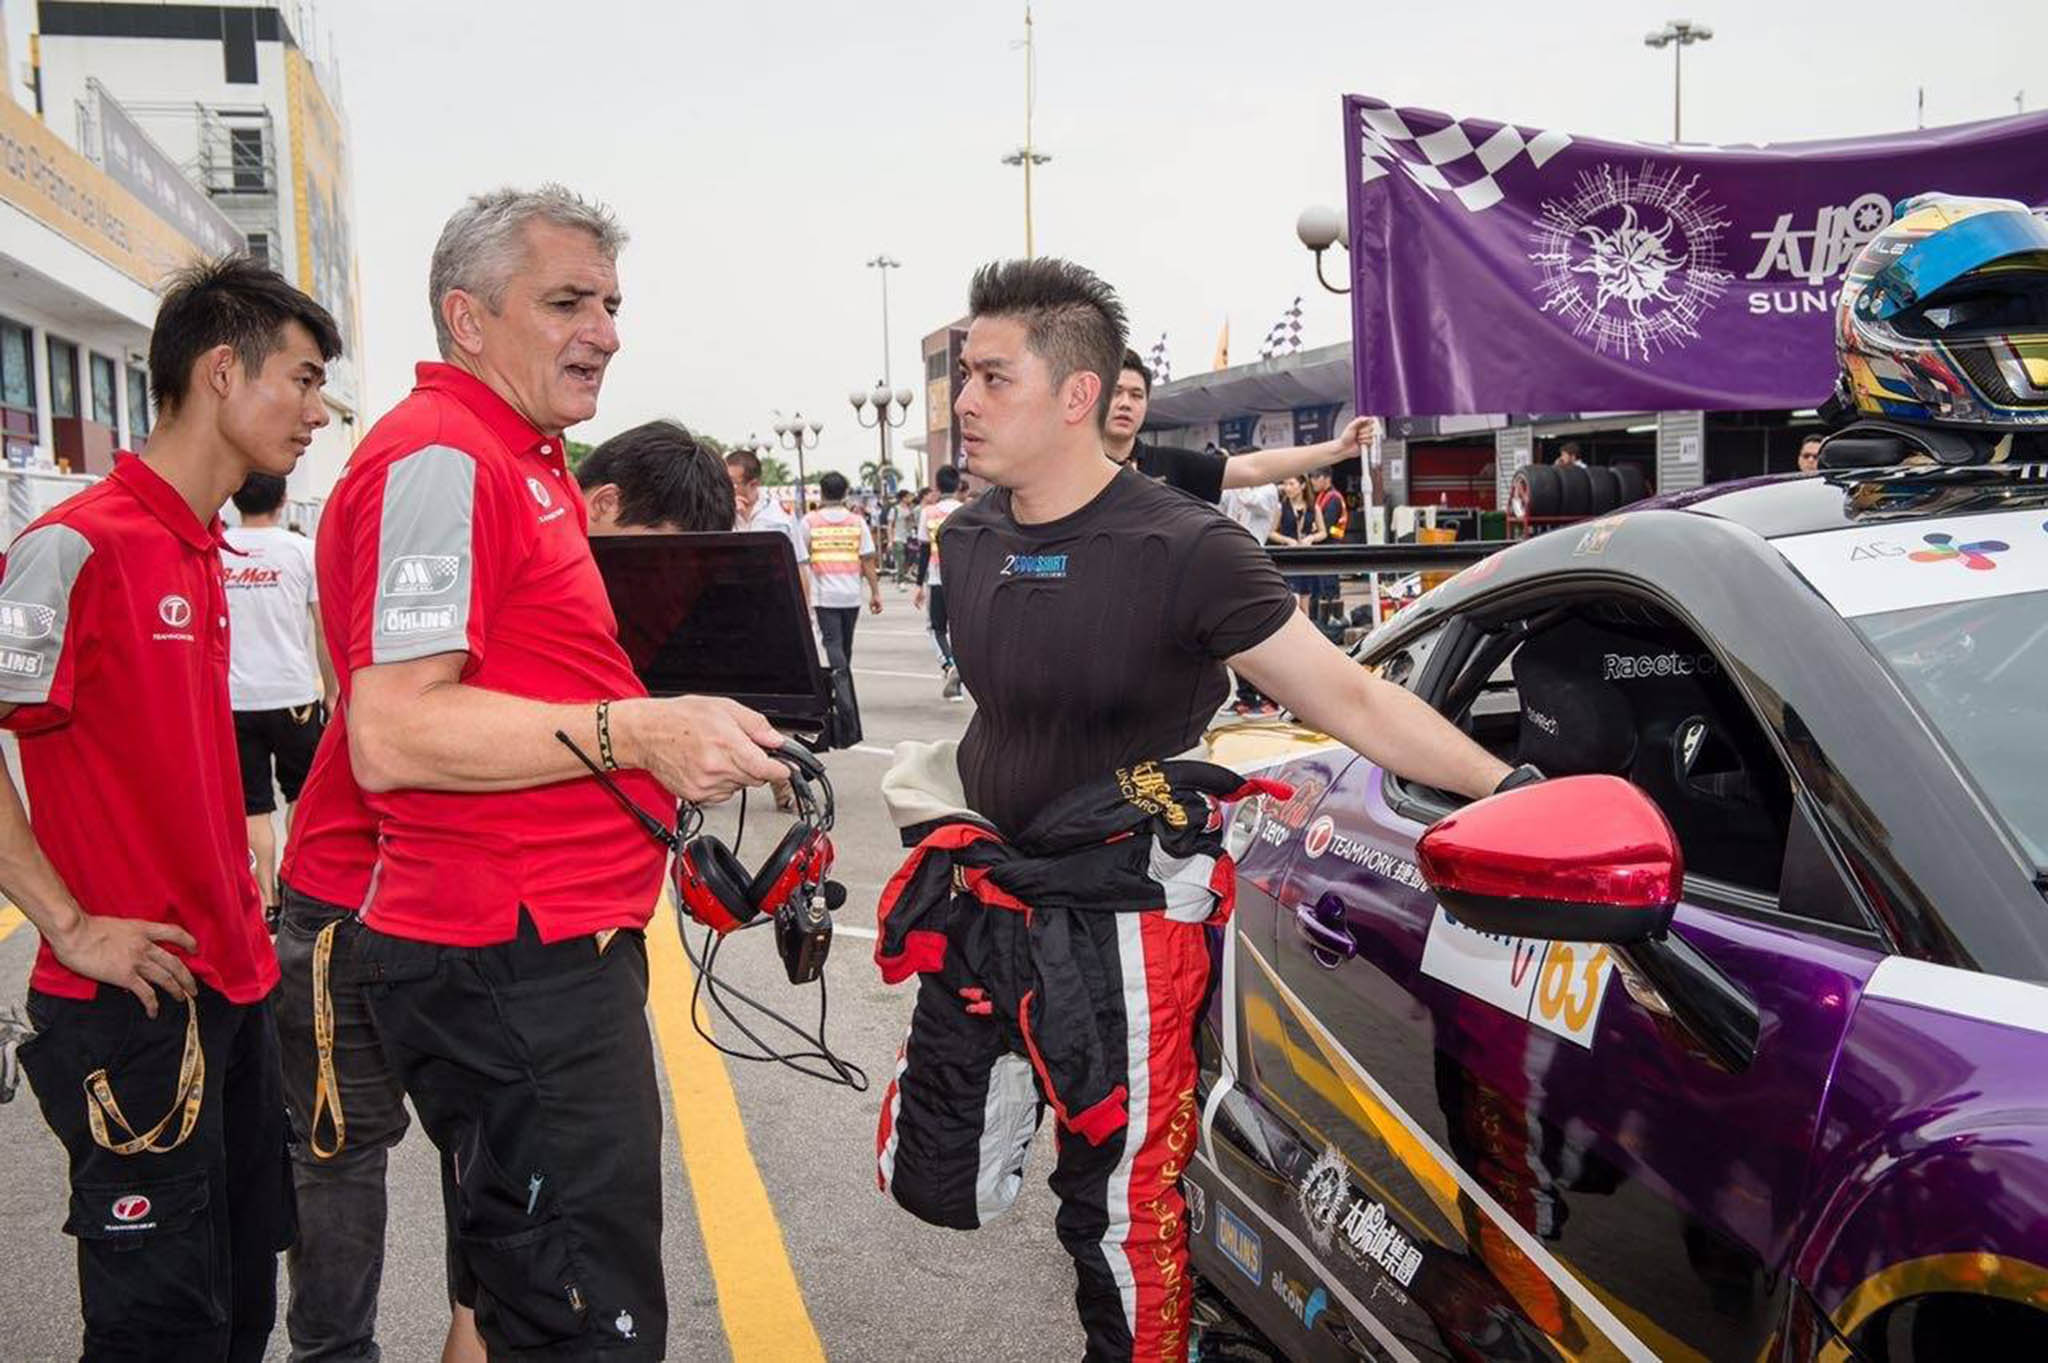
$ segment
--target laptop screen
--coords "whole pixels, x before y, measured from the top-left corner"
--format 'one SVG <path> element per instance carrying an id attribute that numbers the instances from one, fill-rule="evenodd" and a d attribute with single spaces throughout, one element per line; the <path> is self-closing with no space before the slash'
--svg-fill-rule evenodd
<path id="1" fill-rule="evenodd" d="M 694 694 L 726 696 L 763 713 L 779 727 L 811 735 L 823 727 L 830 699 L 829 680 L 819 663 L 791 545 L 781 532 L 764 531 L 595 537 L 591 547 L 618 622 L 619 639 L 635 671 L 653 696 Z"/>

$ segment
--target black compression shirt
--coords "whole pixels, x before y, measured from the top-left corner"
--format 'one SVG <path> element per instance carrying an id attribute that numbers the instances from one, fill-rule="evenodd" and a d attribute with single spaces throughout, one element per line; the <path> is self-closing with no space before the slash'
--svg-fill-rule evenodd
<path id="1" fill-rule="evenodd" d="M 1008 490 L 994 490 L 950 518 L 945 533 L 949 624 L 955 660 L 977 707 L 960 750 L 960 769 L 970 806 L 1013 836 L 1052 798 L 1137 760 L 1170 757 L 1193 747 L 1229 690 L 1223 659 L 1262 643 L 1288 622 L 1295 599 L 1263 549 L 1238 525 L 1189 497 L 1128 473 L 1114 478 L 1087 507 L 1056 521 L 1020 527 L 1011 516 Z"/>
<path id="2" fill-rule="evenodd" d="M 1177 447 L 1156 446 L 1140 443 L 1135 444 L 1129 463 L 1147 476 L 1176 488 L 1212 505 L 1219 503 L 1223 485 L 1227 456 Z"/>

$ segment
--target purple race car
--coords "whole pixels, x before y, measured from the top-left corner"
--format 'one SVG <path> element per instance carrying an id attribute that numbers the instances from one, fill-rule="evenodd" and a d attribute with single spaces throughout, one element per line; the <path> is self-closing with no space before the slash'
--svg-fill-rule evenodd
<path id="1" fill-rule="evenodd" d="M 1988 467 L 1843 473 L 1715 487 L 1530 540 L 1470 568 L 1359 646 L 1361 661 L 1417 693 L 1509 761 L 1532 761 L 1555 779 L 1463 808 L 1289 725 L 1244 724 L 1211 735 L 1215 760 L 1292 783 L 1293 799 L 1250 801 L 1233 812 L 1242 887 L 1203 1036 L 1202 1148 L 1186 1179 L 1195 1268 L 1288 1359 L 1860 1361 L 1864 1363 L 2048 1359 L 2048 769 L 2048 468 Z"/>

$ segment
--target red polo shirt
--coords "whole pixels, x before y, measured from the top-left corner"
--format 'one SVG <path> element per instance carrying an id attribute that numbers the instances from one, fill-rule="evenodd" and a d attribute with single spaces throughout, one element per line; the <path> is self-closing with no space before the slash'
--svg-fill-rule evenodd
<path id="1" fill-rule="evenodd" d="M 17 706 L 3 723 L 20 736 L 21 763 L 36 839 L 86 913 L 176 923 L 194 936 L 198 949 L 185 958 L 196 978 L 238 1004 L 266 996 L 280 977 L 250 870 L 228 682 L 228 625 L 218 518 L 203 526 L 179 494 L 142 460 L 123 453 L 110 476 L 40 517 L 13 543 L 0 587 L 0 700 Z M 46 943 L 39 950 L 30 986 L 47 994 L 90 1000 L 99 986 L 60 965 Z"/>
<path id="2" fill-rule="evenodd" d="M 551 702 L 584 704 L 646 694 L 616 639 L 616 622 L 586 539 L 586 514 L 557 438 L 540 433 L 482 382 L 451 365 L 420 364 L 414 392 L 366 434 L 324 511 L 316 553 L 323 620 L 342 679 L 344 723 L 356 670 L 448 653 L 466 653 L 461 679 L 470 686 Z M 363 913 L 370 926 L 392 935 L 451 945 L 485 945 L 513 938 L 522 904 L 549 942 L 614 927 L 644 927 L 656 902 L 666 853 L 588 776 L 523 790 L 481 793 L 405 790 L 364 796 L 379 823 L 378 861 Z M 645 772 L 620 773 L 619 782 L 644 809 L 673 822 L 674 800 Z"/>
<path id="3" fill-rule="evenodd" d="M 297 892 L 330 905 L 353 911 L 363 906 L 377 858 L 377 820 L 354 781 L 343 715 L 338 712 L 327 725 L 293 813 L 291 828 L 278 873 L 282 882 Z M 339 656 L 330 637 L 330 656 Z"/>

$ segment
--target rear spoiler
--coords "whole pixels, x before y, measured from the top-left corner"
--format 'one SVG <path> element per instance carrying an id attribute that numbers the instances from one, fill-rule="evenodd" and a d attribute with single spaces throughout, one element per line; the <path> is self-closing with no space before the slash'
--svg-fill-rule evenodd
<path id="1" fill-rule="evenodd" d="M 1445 544 L 1408 544 L 1284 546 L 1270 546 L 1267 550 L 1275 564 L 1286 571 L 1302 575 L 1377 572 L 1403 574 L 1419 572 L 1455 571 L 1478 562 L 1520 541 L 1495 540 L 1454 542 Z"/>

